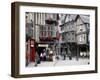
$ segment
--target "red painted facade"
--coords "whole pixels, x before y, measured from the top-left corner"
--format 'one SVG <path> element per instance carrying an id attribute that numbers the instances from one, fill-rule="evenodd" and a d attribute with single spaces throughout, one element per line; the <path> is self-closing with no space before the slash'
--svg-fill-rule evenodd
<path id="1" fill-rule="evenodd" d="M 30 41 L 30 61 L 35 61 L 35 53 L 36 55 L 35 48 L 35 41 L 36 40 L 32 39 Z"/>

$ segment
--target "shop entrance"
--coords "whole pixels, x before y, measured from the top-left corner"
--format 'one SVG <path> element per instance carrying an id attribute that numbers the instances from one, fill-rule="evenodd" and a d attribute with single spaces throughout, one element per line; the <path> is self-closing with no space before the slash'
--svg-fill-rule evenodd
<path id="1" fill-rule="evenodd" d="M 47 48 L 44 47 L 38 47 L 38 51 L 39 57 L 42 52 L 43 54 L 43 50 Z"/>
<path id="2" fill-rule="evenodd" d="M 47 47 L 48 49 L 48 44 L 38 44 L 38 51 L 39 57 L 41 53 L 43 53 L 44 48 L 46 50 Z"/>

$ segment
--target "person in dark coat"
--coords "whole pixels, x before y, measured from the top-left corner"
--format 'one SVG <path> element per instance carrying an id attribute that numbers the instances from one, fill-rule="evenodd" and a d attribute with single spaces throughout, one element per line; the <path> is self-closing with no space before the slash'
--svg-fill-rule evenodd
<path id="1" fill-rule="evenodd" d="M 68 47 L 68 54 L 69 60 L 72 60 L 72 56 L 69 46 Z"/>
<path id="2" fill-rule="evenodd" d="M 66 60 L 66 53 L 64 49 L 62 53 L 63 59 L 64 60 Z"/>

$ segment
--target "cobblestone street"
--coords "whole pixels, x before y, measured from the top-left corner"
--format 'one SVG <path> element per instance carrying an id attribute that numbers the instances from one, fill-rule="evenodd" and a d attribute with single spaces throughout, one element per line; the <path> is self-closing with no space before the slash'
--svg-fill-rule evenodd
<path id="1" fill-rule="evenodd" d="M 72 60 L 69 60 L 67 56 L 66 60 L 60 60 L 62 59 L 58 60 L 54 60 L 51 62 L 45 61 L 41 61 L 41 63 L 36 66 L 39 67 L 45 67 L 49 66 L 47 67 L 51 66 L 49 67 L 56 66 L 67 66 L 80 65 L 85 65 L 89 64 L 89 59 L 85 58 L 79 58 L 78 62 L 76 59 L 77 58 L 72 58 Z M 29 63 L 28 67 L 34 67 L 35 63 L 34 65 L 34 62 L 30 62 L 32 63 Z"/>

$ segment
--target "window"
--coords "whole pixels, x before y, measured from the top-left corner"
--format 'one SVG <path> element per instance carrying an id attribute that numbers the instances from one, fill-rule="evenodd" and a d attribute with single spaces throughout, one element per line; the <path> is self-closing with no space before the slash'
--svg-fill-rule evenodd
<path id="1" fill-rule="evenodd" d="M 74 40 L 74 38 L 71 39 Z"/>
<path id="2" fill-rule="evenodd" d="M 68 42 L 70 39 L 71 38 L 68 38 Z"/>
<path id="3" fill-rule="evenodd" d="M 83 29 L 80 29 L 80 31 L 83 31 Z"/>
<path id="4" fill-rule="evenodd" d="M 70 33 L 68 31 L 68 36 L 70 36 Z"/>
<path id="5" fill-rule="evenodd" d="M 46 31 L 44 31 L 44 36 L 46 36 Z"/>
<path id="6" fill-rule="evenodd" d="M 43 35 L 43 31 L 42 30 L 40 34 L 42 38 Z"/>
<path id="7" fill-rule="evenodd" d="M 85 39 L 85 34 L 84 36 L 84 41 Z"/>
<path id="8" fill-rule="evenodd" d="M 74 32 L 72 32 L 72 37 L 74 34 Z"/>
<path id="9" fill-rule="evenodd" d="M 50 31 L 48 31 L 48 37 L 50 35 Z"/>
<path id="10" fill-rule="evenodd" d="M 40 26 L 40 30 L 43 31 L 43 26 Z"/>
<path id="11" fill-rule="evenodd" d="M 54 32 L 52 30 L 51 32 L 51 36 L 54 36 Z"/>

